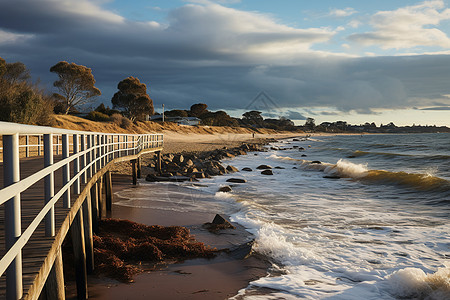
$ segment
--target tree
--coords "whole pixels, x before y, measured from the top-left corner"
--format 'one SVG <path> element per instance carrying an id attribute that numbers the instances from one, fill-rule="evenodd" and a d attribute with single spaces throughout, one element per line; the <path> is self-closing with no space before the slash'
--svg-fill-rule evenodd
<path id="1" fill-rule="evenodd" d="M 95 80 L 91 69 L 84 66 L 73 63 L 69 63 L 65 61 L 61 61 L 50 68 L 50 72 L 56 73 L 60 79 L 56 81 L 55 80 L 54 85 L 58 90 L 60 94 L 58 94 L 63 101 L 65 109 L 65 114 L 68 114 L 71 109 L 77 106 L 93 101 L 95 97 L 101 95 L 100 90 L 94 86 L 95 84 Z"/>
<path id="2" fill-rule="evenodd" d="M 132 77 L 131 76 L 119 82 L 118 87 L 119 91 L 115 93 L 111 100 L 114 108 L 122 109 L 124 113 L 131 121 L 135 121 L 137 119 L 144 120 L 146 115 L 153 115 L 154 111 L 153 104 L 152 100 L 147 93 L 147 88 L 145 84 L 140 82 L 138 78 Z"/>
<path id="3" fill-rule="evenodd" d="M 316 119 L 308 117 L 310 118 L 307 118 L 304 126 L 306 129 L 313 130 L 315 127 L 315 120 Z"/>
<path id="4" fill-rule="evenodd" d="M 6 71 L 5 71 L 3 76 L 9 83 L 14 84 L 18 82 L 24 82 L 31 78 L 30 77 L 29 71 L 25 65 L 21 62 L 17 62 L 13 63 L 6 63 Z"/>
<path id="5" fill-rule="evenodd" d="M 246 112 L 243 114 L 243 118 L 242 118 L 245 124 L 253 126 L 262 127 L 263 125 L 263 118 L 261 115 L 262 112 L 253 110 L 253 111 Z"/>
<path id="6" fill-rule="evenodd" d="M 165 116 L 168 117 L 188 117 L 188 112 L 184 110 L 178 110 L 174 109 L 176 110 L 167 111 L 165 112 Z"/>
<path id="7" fill-rule="evenodd" d="M 198 117 L 202 115 L 203 114 L 208 112 L 207 107 L 208 107 L 206 104 L 202 103 L 197 103 L 199 104 L 195 104 L 190 107 L 190 115 L 194 117 Z"/>

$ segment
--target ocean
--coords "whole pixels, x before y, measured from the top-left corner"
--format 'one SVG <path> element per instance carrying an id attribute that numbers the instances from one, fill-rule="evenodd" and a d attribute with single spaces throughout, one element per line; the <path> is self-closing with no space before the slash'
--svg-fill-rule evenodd
<path id="1" fill-rule="evenodd" d="M 241 169 L 248 166 L 251 170 L 201 180 L 200 185 L 190 187 L 208 193 L 215 198 L 214 208 L 220 207 L 233 221 L 242 225 L 256 237 L 255 251 L 270 258 L 273 263 L 268 276 L 252 282 L 233 298 L 243 299 L 450 299 L 450 133 L 434 134 L 356 135 L 322 136 L 281 140 L 266 146 L 267 152 L 257 152 L 222 161 Z M 203 210 L 208 209 L 204 201 L 186 198 L 179 209 Z M 246 184 L 233 184 L 231 193 L 216 192 L 231 176 L 248 180 Z M 263 164 L 273 166 L 273 176 L 263 175 L 256 168 Z"/>

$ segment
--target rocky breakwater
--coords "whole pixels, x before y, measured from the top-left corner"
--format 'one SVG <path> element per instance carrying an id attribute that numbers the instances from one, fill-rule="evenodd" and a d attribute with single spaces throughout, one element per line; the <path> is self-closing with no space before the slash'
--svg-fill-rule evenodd
<path id="1" fill-rule="evenodd" d="M 161 173 L 156 172 L 156 160 L 152 160 L 145 168 L 148 174 L 145 179 L 150 182 L 169 181 L 195 181 L 202 178 L 208 178 L 229 173 L 233 173 L 239 170 L 232 165 L 224 165 L 221 161 L 226 158 L 233 158 L 239 155 L 245 155 L 249 152 L 254 151 L 263 151 L 260 144 L 255 144 L 245 143 L 238 147 L 218 149 L 210 151 L 194 153 L 166 154 L 162 155 L 161 166 Z"/>

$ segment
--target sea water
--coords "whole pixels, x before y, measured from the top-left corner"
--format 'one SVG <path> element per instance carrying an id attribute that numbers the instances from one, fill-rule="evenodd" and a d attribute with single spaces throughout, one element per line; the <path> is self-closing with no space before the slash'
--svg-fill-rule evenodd
<path id="1" fill-rule="evenodd" d="M 234 298 L 241 299 L 450 299 L 450 134 L 438 134 L 323 136 L 283 140 L 267 146 L 267 152 L 253 152 L 222 162 L 241 169 L 245 167 L 253 168 L 251 172 L 242 172 L 201 180 L 202 187 L 192 187 L 210 193 L 235 222 L 242 224 L 256 237 L 255 251 L 267 256 L 273 263 L 268 276 L 252 282 Z M 245 178 L 246 184 L 233 184 L 231 193 L 216 193 L 220 185 L 230 185 L 225 181 L 231 177 Z M 272 165 L 274 175 L 263 175 L 255 168 L 262 164 Z M 191 199 L 192 205 L 203 207 L 203 203 Z"/>

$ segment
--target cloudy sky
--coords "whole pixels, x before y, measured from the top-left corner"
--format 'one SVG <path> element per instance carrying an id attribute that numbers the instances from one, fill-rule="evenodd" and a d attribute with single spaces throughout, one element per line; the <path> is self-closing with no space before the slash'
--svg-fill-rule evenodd
<path id="1" fill-rule="evenodd" d="M 305 117 L 313 117 L 317 122 L 343 120 L 358 124 L 366 121 L 386 124 L 391 121 L 398 125 L 423 124 L 450 125 L 450 1 L 435 0 L 425 1 L 404 0 L 400 1 L 321 0 L 313 1 L 283 0 L 273 1 L 255 0 L 30 0 L 0 0 L 0 56 L 8 62 L 22 61 L 31 69 L 33 78 L 39 78 L 46 89 L 51 90 L 56 75 L 49 72 L 51 66 L 62 60 L 90 67 L 103 94 L 97 101 L 109 105 L 119 81 L 132 75 L 146 83 L 157 110 L 164 104 L 167 109 L 188 109 L 193 103 L 204 102 L 213 110 L 224 109 L 237 116 L 249 109 L 260 109 L 268 116 L 287 116 L 302 124 Z"/>

